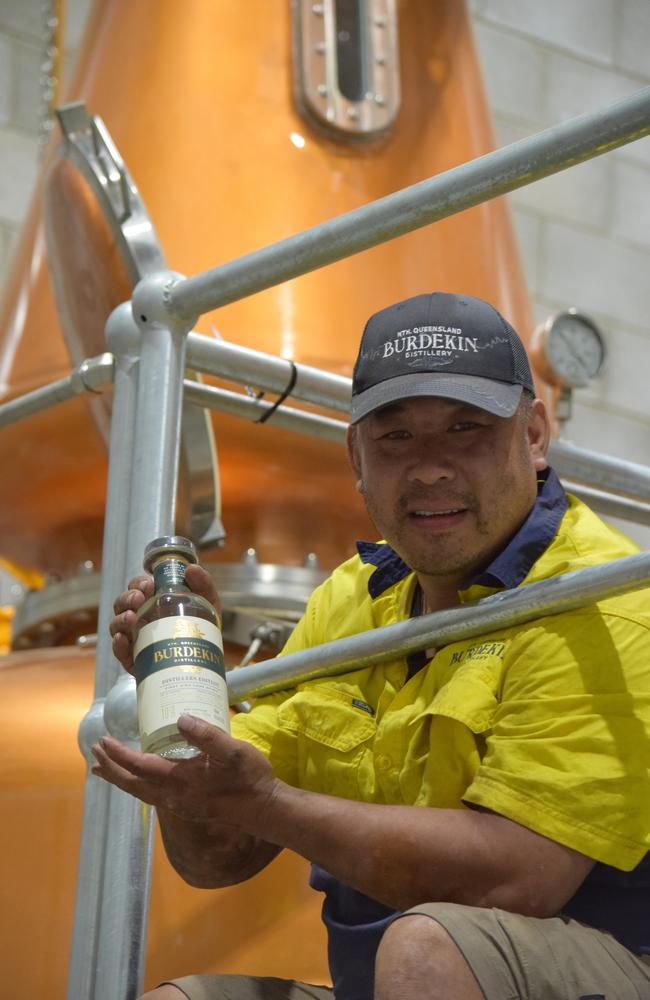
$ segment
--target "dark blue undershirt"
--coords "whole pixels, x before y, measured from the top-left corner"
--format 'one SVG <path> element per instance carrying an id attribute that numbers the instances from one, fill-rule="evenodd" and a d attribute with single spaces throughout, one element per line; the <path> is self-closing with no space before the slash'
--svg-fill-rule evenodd
<path id="1" fill-rule="evenodd" d="M 372 1000 L 374 989 L 374 959 L 382 934 L 397 912 L 340 882 L 318 866 L 313 865 L 309 885 L 325 894 L 322 916 L 328 932 L 328 957 L 336 1000 Z M 634 952 L 650 954 L 650 854 L 632 872 L 626 873 L 600 863 L 596 864 L 577 892 L 562 910 L 563 914 L 610 933 Z M 549 469 L 539 475 L 537 500 L 527 518 L 508 544 L 484 572 L 466 583 L 462 590 L 473 584 L 510 589 L 518 586 L 554 538 L 568 505 L 565 493 L 554 471 Z M 377 567 L 369 579 L 368 592 L 374 599 L 412 572 L 388 544 L 359 542 L 357 546 L 361 560 Z M 427 661 L 426 652 L 418 652 L 409 657 L 409 675 L 423 667 Z M 413 614 L 422 612 L 416 603 Z"/>

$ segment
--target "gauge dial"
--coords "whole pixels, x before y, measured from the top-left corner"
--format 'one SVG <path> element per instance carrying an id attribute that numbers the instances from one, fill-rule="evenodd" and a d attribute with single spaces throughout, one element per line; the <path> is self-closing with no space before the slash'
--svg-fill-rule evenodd
<path id="1" fill-rule="evenodd" d="M 542 349 L 545 366 L 550 369 L 554 382 L 573 387 L 584 387 L 597 375 L 601 368 L 605 357 L 605 348 L 602 336 L 596 324 L 586 316 L 573 308 L 549 318 L 542 329 Z"/>

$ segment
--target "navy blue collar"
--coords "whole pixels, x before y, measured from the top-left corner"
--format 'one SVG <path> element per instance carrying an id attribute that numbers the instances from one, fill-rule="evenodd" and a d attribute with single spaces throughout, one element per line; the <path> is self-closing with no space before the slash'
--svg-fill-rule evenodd
<path id="1" fill-rule="evenodd" d="M 486 569 L 463 585 L 462 590 L 475 584 L 499 588 L 511 589 L 517 586 L 524 580 L 534 563 L 546 549 L 555 536 L 568 505 L 567 497 L 557 476 L 552 469 L 548 468 L 538 475 L 538 494 L 531 511 L 511 540 Z M 359 541 L 357 547 L 361 562 L 377 566 L 367 582 L 370 597 L 375 598 L 410 574 L 411 569 L 388 544 Z"/>
<path id="2" fill-rule="evenodd" d="M 387 543 L 378 543 L 363 541 L 357 541 L 356 545 L 359 556 L 363 563 L 373 564 L 377 567 L 368 580 L 368 590 L 371 597 L 375 598 L 381 595 L 387 589 L 406 577 L 411 571 L 408 566 Z"/>

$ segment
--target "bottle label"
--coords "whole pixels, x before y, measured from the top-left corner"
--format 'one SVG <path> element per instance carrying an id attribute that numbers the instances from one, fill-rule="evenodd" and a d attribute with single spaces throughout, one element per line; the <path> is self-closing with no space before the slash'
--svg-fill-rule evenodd
<path id="1" fill-rule="evenodd" d="M 185 576 L 186 562 L 179 559 L 169 558 L 158 563 L 155 567 L 153 572 L 154 584 L 156 592 L 167 588 L 184 584 L 185 580 Z"/>
<path id="2" fill-rule="evenodd" d="M 138 698 L 138 710 L 142 749 L 146 751 L 177 731 L 176 724 L 180 714 L 190 713 L 229 732 L 228 696 L 225 675 L 222 639 L 219 629 L 211 622 L 192 616 L 177 616 L 160 619 L 143 626 L 136 640 L 134 653 Z"/>

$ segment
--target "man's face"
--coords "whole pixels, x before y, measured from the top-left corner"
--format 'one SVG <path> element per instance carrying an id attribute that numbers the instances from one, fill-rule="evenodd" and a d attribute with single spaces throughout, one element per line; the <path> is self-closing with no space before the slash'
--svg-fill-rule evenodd
<path id="1" fill-rule="evenodd" d="M 460 582 L 487 566 L 523 522 L 536 497 L 536 472 L 546 466 L 544 455 L 548 439 L 548 423 L 543 404 L 538 400 L 526 406 L 523 402 L 512 418 L 501 418 L 459 402 L 435 398 L 413 398 L 375 411 L 350 430 L 349 446 L 360 489 L 377 530 L 417 574 Z"/>

